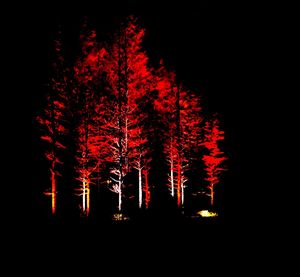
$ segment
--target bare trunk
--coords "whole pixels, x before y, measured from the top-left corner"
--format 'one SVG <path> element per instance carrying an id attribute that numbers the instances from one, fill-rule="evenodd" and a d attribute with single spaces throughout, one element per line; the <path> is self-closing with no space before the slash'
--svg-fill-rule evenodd
<path id="1" fill-rule="evenodd" d="M 139 208 L 142 208 L 142 171 L 141 169 L 137 170 L 139 171 Z"/>
<path id="2" fill-rule="evenodd" d="M 211 205 L 213 208 L 214 200 L 214 189 L 213 184 L 210 189 L 211 191 L 210 195 L 211 201 Z"/>
<path id="3" fill-rule="evenodd" d="M 181 204 L 183 207 L 184 203 L 184 183 L 182 179 L 181 181 Z"/>
<path id="4" fill-rule="evenodd" d="M 171 173 L 170 171 L 171 177 L 171 194 L 173 198 L 174 196 L 174 170 L 173 159 L 171 159 Z"/>
<path id="5" fill-rule="evenodd" d="M 119 183 L 118 181 L 119 185 L 119 189 L 118 200 L 118 208 L 119 212 L 121 212 L 122 202 L 122 191 L 121 182 L 122 184 L 121 177 L 121 172 L 119 175 Z"/>
<path id="6" fill-rule="evenodd" d="M 173 157 L 172 152 L 173 154 L 173 150 L 172 137 L 171 139 L 171 152 L 170 150 L 171 154 L 170 160 L 171 166 L 171 171 L 170 173 L 171 177 L 170 175 L 171 181 L 171 194 L 173 198 L 174 196 L 174 166 Z"/>
<path id="7" fill-rule="evenodd" d="M 128 151 L 127 153 L 128 145 L 128 123 L 127 112 L 125 115 L 126 119 L 125 117 L 125 139 L 124 137 L 125 141 L 124 145 L 125 151 L 124 151 L 125 153 L 125 171 L 127 174 L 128 170 Z"/>
<path id="8" fill-rule="evenodd" d="M 52 214 L 54 215 L 56 212 L 56 203 L 57 201 L 56 196 L 57 198 L 56 185 L 55 174 L 54 169 L 50 169 L 51 173 L 51 189 L 52 205 L 51 203 L 52 207 Z"/>
<path id="9" fill-rule="evenodd" d="M 147 210 L 149 205 L 150 199 L 150 193 L 149 189 L 148 176 L 148 172 L 146 169 L 145 174 L 145 206 Z"/>
<path id="10" fill-rule="evenodd" d="M 82 205 L 82 209 L 85 214 L 86 208 L 86 183 L 87 182 L 83 181 L 83 187 L 82 202 L 83 200 Z"/>
<path id="11" fill-rule="evenodd" d="M 177 177 L 177 204 L 179 208 L 181 204 L 181 166 L 180 159 L 178 159 L 178 163 L 177 167 L 178 165 L 177 172 L 178 176 Z"/>
<path id="12" fill-rule="evenodd" d="M 181 110 L 180 103 L 180 90 L 178 84 L 177 87 L 176 96 L 177 116 L 177 133 L 178 139 L 177 148 L 178 162 L 177 175 L 178 173 L 177 180 L 177 204 L 179 208 L 181 204 L 182 186 L 181 167 L 181 154 L 180 150 L 181 146 L 181 123 L 180 108 Z"/>
<path id="13" fill-rule="evenodd" d="M 87 183 L 86 186 L 86 214 L 88 217 L 90 210 L 90 192 L 89 183 Z"/>

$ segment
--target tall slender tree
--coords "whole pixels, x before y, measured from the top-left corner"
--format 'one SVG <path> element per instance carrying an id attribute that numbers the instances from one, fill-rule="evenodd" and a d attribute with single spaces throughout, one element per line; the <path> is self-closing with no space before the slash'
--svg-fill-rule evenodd
<path id="1" fill-rule="evenodd" d="M 158 92 L 158 97 L 155 99 L 154 104 L 156 110 L 159 114 L 164 126 L 164 150 L 166 157 L 168 163 L 170 167 L 170 171 L 168 175 L 169 186 L 172 197 L 175 197 L 175 178 L 174 174 L 177 157 L 177 142 L 175 138 L 176 128 L 176 97 L 174 89 L 175 79 L 175 73 L 167 71 L 162 60 L 160 63 L 160 68 L 156 72 L 155 77 L 156 85 L 156 89 Z"/>
<path id="2" fill-rule="evenodd" d="M 218 142 L 224 140 L 224 131 L 220 131 L 220 124 L 218 119 L 215 116 L 212 120 L 206 121 L 204 130 L 205 132 L 204 139 L 203 143 L 208 153 L 202 157 L 205 166 L 205 170 L 207 174 L 206 180 L 208 181 L 208 187 L 210 191 L 210 202 L 212 207 L 214 204 L 214 195 L 215 191 L 214 191 L 216 184 L 218 184 L 220 180 L 220 175 L 223 170 L 224 172 L 224 167 L 222 166 L 223 162 L 227 159 L 224 155 L 224 152 L 221 151 Z"/>
<path id="3" fill-rule="evenodd" d="M 111 88 L 111 104 L 108 108 L 112 116 L 109 124 L 111 129 L 110 136 L 112 154 L 115 161 L 111 171 L 112 175 L 112 190 L 118 194 L 118 210 L 122 211 L 122 201 L 125 177 L 129 171 L 131 153 L 132 149 L 137 146 L 139 141 L 136 137 L 138 130 L 143 128 L 142 126 L 144 114 L 141 110 L 141 104 L 147 99 L 146 95 L 150 92 L 151 75 L 147 65 L 148 61 L 146 53 L 142 51 L 141 45 L 144 34 L 144 30 L 139 26 L 134 18 L 132 16 L 122 23 L 113 43 L 110 52 L 108 56 L 106 69 L 109 83 Z"/>
<path id="4" fill-rule="evenodd" d="M 179 130 L 177 132 L 177 150 L 179 157 L 178 156 L 177 177 L 177 200 L 178 206 L 182 205 L 183 207 L 185 200 L 185 188 L 188 181 L 187 172 L 192 169 L 195 164 L 193 161 L 194 157 L 194 152 L 198 145 L 201 140 L 201 130 L 200 125 L 202 121 L 201 107 L 200 102 L 200 98 L 196 94 L 189 90 L 184 89 L 182 86 L 178 86 L 177 99 L 178 103 L 177 112 L 177 125 Z"/>
<path id="5" fill-rule="evenodd" d="M 76 139 L 77 149 L 77 157 L 78 164 L 76 168 L 78 177 L 76 179 L 80 181 L 79 194 L 82 197 L 81 210 L 84 215 L 88 216 L 90 212 L 91 187 L 93 174 L 99 169 L 101 160 L 104 156 L 101 151 L 105 149 L 104 144 L 103 133 L 101 127 L 103 108 L 103 97 L 101 97 L 100 85 L 102 85 L 100 74 L 103 70 L 104 56 L 106 52 L 104 48 L 99 48 L 96 39 L 96 32 L 89 30 L 85 23 L 82 33 L 80 37 L 82 45 L 82 55 L 77 61 L 74 67 L 75 84 L 74 91 L 76 104 L 79 109 L 75 111 L 74 116 L 78 118 L 77 125 Z"/>
<path id="6" fill-rule="evenodd" d="M 55 49 L 56 59 L 53 65 L 54 72 L 49 84 L 49 92 L 44 114 L 37 118 L 43 129 L 41 139 L 48 143 L 47 157 L 51 181 L 51 188 L 46 194 L 52 197 L 52 213 L 56 213 L 57 201 L 57 178 L 60 174 L 62 150 L 66 148 L 64 142 L 67 129 L 69 130 L 68 145 L 69 156 L 75 157 L 74 161 L 69 161 L 76 174 L 77 186 L 79 192 L 81 211 L 86 217 L 90 214 L 92 187 L 94 183 L 100 184 L 104 178 L 110 189 L 117 194 L 117 209 L 121 215 L 124 209 L 124 200 L 133 180 L 138 198 L 136 207 L 148 209 L 150 201 L 151 171 L 152 147 L 162 140 L 162 146 L 168 168 L 168 185 L 171 196 L 180 208 L 184 208 L 186 197 L 185 187 L 192 182 L 188 180 L 189 172 L 195 164 L 194 159 L 199 154 L 200 144 L 205 152 L 204 157 L 197 157 L 203 161 L 212 206 L 214 202 L 215 185 L 219 182 L 221 172 L 224 170 L 223 163 L 226 158 L 219 148 L 218 142 L 224 139 L 224 132 L 220 130 L 218 118 L 209 119 L 202 130 L 202 114 L 200 97 L 195 93 L 181 84 L 173 71 L 169 71 L 161 61 L 158 69 L 149 68 L 148 57 L 142 46 L 145 30 L 141 28 L 134 17 L 129 17 L 120 24 L 119 29 L 113 37 L 111 43 L 102 48 L 96 39 L 96 32 L 88 28 L 85 21 L 80 37 L 81 52 L 70 69 L 66 68 L 62 53 L 61 39 L 55 40 Z M 158 139 L 153 138 L 154 128 L 159 131 Z M 65 122 L 69 122 L 68 128 Z"/>
<path id="7" fill-rule="evenodd" d="M 199 98 L 192 92 L 184 89 L 182 85 L 177 84 L 175 74 L 166 70 L 166 69 L 161 62 L 161 67 L 157 72 L 156 81 L 157 83 L 158 97 L 155 102 L 156 108 L 161 115 L 165 127 L 164 138 L 164 149 L 167 160 L 170 167 L 170 172 L 168 177 L 171 196 L 177 199 L 177 205 L 181 207 L 184 203 L 184 193 L 185 183 L 188 181 L 186 173 L 191 165 L 191 152 L 196 146 L 200 136 L 200 122 L 202 121 L 200 111 L 201 111 Z"/>
<path id="8" fill-rule="evenodd" d="M 62 55 L 62 47 L 61 30 L 58 34 L 58 39 L 55 40 L 55 61 L 53 64 L 53 76 L 50 80 L 49 85 L 50 90 L 46 98 L 47 102 L 43 115 L 37 117 L 38 122 L 41 124 L 43 133 L 44 133 L 40 138 L 48 143 L 48 149 L 46 152 L 46 157 L 49 162 L 49 166 L 51 185 L 51 190 L 47 190 L 45 194 L 51 196 L 51 200 L 52 214 L 55 214 L 57 209 L 57 177 L 61 175 L 60 171 L 61 167 L 60 166 L 63 162 L 61 158 L 61 150 L 65 149 L 64 140 L 64 135 L 66 134 L 65 119 L 67 96 L 67 78 L 66 71 L 64 67 L 64 59 Z"/>
<path id="9" fill-rule="evenodd" d="M 150 199 L 150 190 L 149 186 L 148 173 L 150 168 L 151 156 L 151 152 L 149 142 L 146 135 L 143 131 L 138 125 L 135 132 L 131 134 L 131 145 L 130 158 L 131 166 L 138 171 L 138 204 L 139 208 L 143 208 L 143 202 L 145 208 L 148 208 L 149 203 Z M 143 181 L 144 178 L 144 183 Z"/>

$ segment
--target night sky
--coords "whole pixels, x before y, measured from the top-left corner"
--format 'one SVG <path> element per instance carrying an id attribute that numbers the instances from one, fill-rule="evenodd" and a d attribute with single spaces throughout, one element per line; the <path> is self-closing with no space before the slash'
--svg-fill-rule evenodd
<path id="1" fill-rule="evenodd" d="M 135 271 L 140 263 L 143 267 L 139 275 L 152 270 L 159 274 L 159 266 L 167 267 L 167 274 L 172 276 L 171 270 L 175 269 L 177 274 L 182 266 L 187 277 L 190 269 L 201 275 L 210 260 L 209 275 L 216 269 L 225 270 L 229 267 L 230 271 L 239 270 L 239 260 L 251 263 L 246 270 L 254 268 L 255 259 L 261 254 L 267 237 L 272 237 L 272 247 L 278 247 L 278 235 L 274 244 L 272 233 L 279 227 L 290 230 L 279 221 L 275 228 L 265 235 L 261 244 L 256 242 L 255 233 L 264 234 L 264 228 L 260 223 L 268 222 L 269 216 L 285 212 L 286 208 L 271 209 L 268 213 L 260 211 L 260 204 L 267 205 L 273 191 L 279 191 L 284 196 L 286 180 L 278 187 L 271 180 L 279 176 L 269 161 L 272 156 L 275 164 L 283 163 L 290 167 L 290 160 L 280 161 L 278 151 L 293 151 L 281 142 L 275 144 L 275 139 L 278 135 L 285 136 L 286 132 L 278 129 L 283 126 L 289 131 L 281 117 L 273 118 L 270 109 L 277 109 L 281 112 L 281 105 L 273 105 L 275 94 L 270 85 L 277 86 L 277 80 L 268 82 L 265 86 L 261 84 L 268 73 L 266 64 L 277 64 L 279 51 L 274 53 L 275 45 L 281 40 L 277 36 L 278 30 L 287 30 L 280 25 L 274 30 L 273 21 L 264 18 L 271 14 L 282 22 L 281 11 L 274 13 L 270 3 L 265 10 L 258 4 L 225 2 L 218 5 L 214 2 L 209 5 L 204 1 L 190 1 L 176 2 L 156 1 L 127 1 L 96 2 L 92 4 L 87 1 L 72 1 L 68 4 L 45 2 L 30 4 L 11 3 L 15 6 L 9 11 L 3 8 L 4 28 L 9 27 L 8 32 L 2 33 L 2 44 L 11 51 L 2 51 L 2 58 L 9 60 L 9 67 L 3 69 L 9 75 L 7 88 L 3 85 L 1 91 L 1 105 L 3 114 L 2 138 L 9 140 L 1 149 L 8 155 L 2 159 L 8 168 L 1 185 L 7 193 L 1 192 L 5 204 L 2 214 L 10 219 L 7 226 L 1 224 L 2 230 L 8 230 L 10 236 L 3 236 L 4 244 L 8 244 L 8 250 L 4 249 L 5 257 L 11 259 L 10 273 L 15 269 L 45 275 L 60 264 L 67 266 L 68 272 L 84 267 L 85 273 L 95 265 L 98 274 L 106 276 L 104 268 Z M 168 222 L 142 226 L 123 226 L 79 225 L 59 226 L 48 224 L 44 216 L 44 197 L 39 193 L 48 181 L 45 171 L 46 162 L 35 118 L 44 105 L 45 87 L 51 72 L 52 48 L 58 25 L 61 25 L 69 57 L 79 52 L 78 37 L 83 17 L 87 16 L 91 26 L 96 28 L 99 40 L 109 37 L 119 18 L 131 14 L 138 16 L 141 24 L 146 29 L 145 48 L 154 66 L 163 57 L 167 66 L 175 71 L 180 81 L 189 88 L 203 96 L 202 106 L 209 112 L 218 112 L 225 134 L 224 150 L 229 159 L 226 163 L 228 169 L 221 184 L 223 218 L 215 224 L 196 226 L 179 226 Z M 277 34 L 274 43 L 264 46 L 265 41 L 271 31 Z M 283 89 L 276 98 L 287 98 Z M 254 249 L 254 256 L 250 250 L 249 243 Z M 270 137 L 264 136 L 268 132 L 272 133 Z M 267 153 L 267 147 L 273 148 Z M 263 27 L 262 21 L 268 22 Z M 24 266 L 18 262 L 25 262 Z M 56 275 L 62 272 L 57 270 Z"/>
<path id="2" fill-rule="evenodd" d="M 37 223 L 41 216 L 37 210 L 41 200 L 38 196 L 39 184 L 46 181 L 44 173 L 45 161 L 39 140 L 35 118 L 44 100 L 44 87 L 49 77 L 51 66 L 52 45 L 59 23 L 62 28 L 65 44 L 69 57 L 73 57 L 78 51 L 79 47 L 78 40 L 80 28 L 84 16 L 88 17 L 90 26 L 96 28 L 99 40 L 105 40 L 115 28 L 119 18 L 131 14 L 136 15 L 139 19 L 141 24 L 146 30 L 144 45 L 150 59 L 151 64 L 156 65 L 160 58 L 164 59 L 167 67 L 174 70 L 183 84 L 202 95 L 203 99 L 202 105 L 209 113 L 217 112 L 220 116 L 225 135 L 224 149 L 229 159 L 227 163 L 228 170 L 225 174 L 222 195 L 222 200 L 225 217 L 228 221 L 234 219 L 236 214 L 240 214 L 239 207 L 244 207 L 243 196 L 246 192 L 245 188 L 239 189 L 243 185 L 245 158 L 247 153 L 245 145 L 248 141 L 245 117 L 251 96 L 243 75 L 241 64 L 249 58 L 241 49 L 247 28 L 240 28 L 238 21 L 243 15 L 235 16 L 230 12 L 224 12 L 220 9 L 216 10 L 203 4 L 200 8 L 185 7 L 179 7 L 172 9 L 162 9 L 151 7 L 140 8 L 129 5 L 116 8 L 109 7 L 86 12 L 81 14 L 70 11 L 66 13 L 39 12 L 27 17 L 29 24 L 24 25 L 22 33 L 22 40 L 27 42 L 26 48 L 30 53 L 25 74 L 29 76 L 27 81 L 28 87 L 26 101 L 26 109 L 29 113 L 30 147 L 26 150 L 30 150 L 29 181 L 30 200 L 28 210 L 31 215 L 28 220 L 29 224 Z M 22 217 L 27 212 L 21 211 Z M 244 182 L 246 188 L 249 181 Z"/>
<path id="3" fill-rule="evenodd" d="M 44 275 L 61 263 L 71 271 L 83 266 L 85 271 L 97 265 L 97 271 L 102 273 L 106 263 L 110 270 L 116 268 L 123 271 L 128 268 L 132 271 L 140 264 L 144 267 L 139 274 L 153 270 L 159 274 L 158 266 L 167 267 L 168 271 L 185 266 L 184 271 L 196 270 L 196 274 L 202 273 L 207 264 L 201 255 L 214 264 L 209 269 L 209 274 L 216 268 L 223 270 L 223 264 L 217 261 L 229 258 L 230 271 L 237 266 L 231 252 L 245 260 L 240 249 L 233 249 L 237 241 L 239 248 L 251 243 L 255 233 L 263 231 L 262 225 L 258 224 L 258 213 L 254 214 L 260 204 L 257 198 L 267 202 L 270 196 L 262 196 L 261 190 L 273 191 L 275 185 L 268 179 L 275 171 L 267 162 L 270 158 L 265 149 L 271 142 L 263 136 L 273 123 L 277 124 L 268 112 L 271 105 L 270 88 L 260 86 L 257 81 L 266 75 L 265 69 L 258 63 L 265 58 L 257 55 L 268 31 L 261 31 L 262 39 L 254 39 L 254 27 L 258 19 L 256 11 L 261 7 L 250 8 L 247 4 L 230 6 L 227 2 L 217 7 L 201 3 L 191 7 L 184 0 L 177 4 L 140 1 L 140 7 L 129 3 L 134 1 L 106 4 L 100 1 L 93 5 L 81 2 L 73 5 L 52 4 L 16 5 L 4 23 L 11 28 L 3 43 L 13 52 L 9 55 L 3 51 L 2 56 L 9 59 L 10 66 L 5 69 L 9 76 L 9 87 L 2 92 L 2 107 L 6 108 L 3 119 L 9 118 L 7 125 L 3 125 L 2 134 L 12 145 L 2 147 L 8 153 L 7 164 L 9 168 L 5 175 L 9 180 L 1 185 L 14 191 L 2 198 L 9 201 L 2 213 L 13 212 L 8 225 L 12 238 L 8 240 L 9 251 L 3 251 L 14 260 L 13 267 L 18 268 L 18 258 L 23 262 L 29 259 L 24 270 L 29 269 L 30 274 L 41 265 L 40 275 Z M 154 66 L 162 57 L 167 66 L 175 71 L 181 82 L 192 90 L 201 94 L 203 98 L 202 106 L 210 113 L 218 112 L 225 134 L 224 150 L 229 159 L 226 163 L 228 169 L 220 185 L 223 216 L 214 224 L 184 225 L 161 221 L 154 224 L 145 222 L 138 226 L 112 226 L 81 224 L 51 225 L 44 216 L 45 198 L 40 193 L 48 180 L 44 155 L 35 118 L 43 106 L 46 85 L 51 72 L 52 48 L 58 25 L 61 25 L 68 57 L 73 57 L 79 50 L 78 36 L 83 17 L 87 16 L 91 26 L 96 28 L 99 40 L 109 37 L 119 18 L 131 14 L 137 16 L 146 31 L 144 46 Z M 276 154 L 280 144 L 271 149 Z M 259 254 L 261 245 L 257 246 L 255 255 Z M 261 178 L 259 172 L 260 166 L 265 177 Z M 263 222 L 270 214 L 263 214 Z M 272 135 L 277 136 L 277 125 Z M 267 113 L 268 119 L 262 118 Z"/>

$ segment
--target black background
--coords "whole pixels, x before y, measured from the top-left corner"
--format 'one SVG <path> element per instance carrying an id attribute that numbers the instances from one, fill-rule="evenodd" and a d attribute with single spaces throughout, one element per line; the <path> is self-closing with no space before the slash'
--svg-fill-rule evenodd
<path id="1" fill-rule="evenodd" d="M 123 2 L 122 4 L 117 3 L 113 6 L 101 3 L 91 8 L 82 4 L 80 11 L 74 5 L 65 11 L 54 5 L 46 6 L 36 10 L 25 13 L 12 23 L 14 31 L 11 36 L 17 39 L 15 54 L 19 61 L 18 71 L 22 80 L 18 83 L 13 82 L 11 86 L 19 98 L 14 114 L 20 114 L 21 119 L 25 119 L 24 124 L 17 120 L 10 126 L 16 152 L 20 159 L 15 158 L 10 161 L 16 181 L 15 203 L 13 221 L 25 231 L 40 224 L 35 216 L 37 207 L 35 197 L 36 181 L 41 173 L 36 171 L 43 158 L 39 156 L 39 150 L 36 146 L 37 137 L 34 132 L 33 121 L 43 95 L 42 91 L 49 74 L 51 46 L 58 24 L 62 25 L 68 39 L 69 47 L 76 44 L 82 15 L 87 15 L 93 25 L 105 36 L 105 28 L 109 29 L 120 15 L 134 14 L 138 16 L 146 29 L 146 49 L 154 62 L 161 58 L 165 59 L 167 65 L 174 69 L 182 81 L 193 90 L 199 90 L 204 97 L 210 110 L 219 112 L 226 135 L 226 150 L 229 158 L 224 189 L 225 218 L 219 224 L 204 227 L 199 231 L 199 227 L 183 226 L 177 227 L 164 225 L 160 226 L 148 226 L 147 230 L 143 229 L 152 238 L 167 239 L 171 232 L 175 238 L 183 229 L 188 240 L 199 241 L 198 234 L 208 235 L 213 233 L 219 242 L 224 238 L 224 232 L 235 232 L 254 219 L 249 215 L 255 207 L 253 203 L 253 187 L 258 189 L 261 181 L 256 178 L 261 160 L 257 161 L 258 146 L 257 137 L 263 134 L 262 124 L 259 124 L 261 104 L 266 98 L 255 85 L 259 77 L 258 65 L 253 67 L 257 59 L 256 40 L 253 40 L 253 27 L 256 23 L 250 8 L 225 6 L 213 7 L 206 4 L 195 6 L 180 4 L 163 7 L 159 4 L 152 2 L 139 6 Z M 79 230 L 96 236 L 96 229 L 79 225 L 75 228 L 58 226 L 41 226 L 33 231 L 38 236 L 42 234 L 49 236 L 52 231 L 56 237 L 66 237 L 70 230 L 78 234 Z M 134 239 L 140 227 L 130 227 L 126 231 Z M 101 231 L 114 235 L 118 230 Z M 14 75 L 15 64 L 10 72 Z"/>

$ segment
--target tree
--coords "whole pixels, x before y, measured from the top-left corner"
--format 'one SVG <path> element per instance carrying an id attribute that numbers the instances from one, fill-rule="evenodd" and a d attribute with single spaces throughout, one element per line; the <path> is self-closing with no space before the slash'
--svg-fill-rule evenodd
<path id="1" fill-rule="evenodd" d="M 114 157 L 114 165 L 111 170 L 112 178 L 112 191 L 118 194 L 118 210 L 122 211 L 122 201 L 125 176 L 128 175 L 130 163 L 129 159 L 134 156 L 130 152 L 139 147 L 139 143 L 144 141 L 137 139 L 136 134 L 141 132 L 144 113 L 141 109 L 142 102 L 147 99 L 147 95 L 150 91 L 151 75 L 147 65 L 148 61 L 146 53 L 142 51 L 141 45 L 144 34 L 144 29 L 140 28 L 135 19 L 131 17 L 121 24 L 117 35 L 116 35 L 107 59 L 107 63 L 106 68 L 108 80 L 111 90 L 111 105 L 106 108 L 112 116 L 108 125 L 110 129 L 108 137 L 111 143 L 112 156 Z"/>
<path id="2" fill-rule="evenodd" d="M 205 170 L 207 174 L 206 180 L 209 182 L 208 187 L 210 191 L 211 207 L 214 203 L 214 191 L 215 185 L 219 183 L 220 179 L 220 175 L 223 170 L 224 172 L 224 167 L 222 167 L 222 163 L 227 159 L 222 152 L 219 147 L 218 142 L 224 140 L 224 132 L 220 130 L 219 123 L 220 125 L 219 121 L 215 116 L 212 120 L 206 121 L 204 129 L 205 133 L 204 137 L 204 141 L 203 143 L 208 153 L 202 157 L 205 166 Z"/>
<path id="3" fill-rule="evenodd" d="M 214 200 L 214 189 L 219 180 L 225 158 L 219 148 L 218 142 L 224 139 L 224 134 L 219 127 L 219 121 L 215 118 L 206 122 L 203 129 L 201 102 L 198 95 L 184 86 L 173 71 L 168 70 L 162 61 L 157 69 L 149 67 L 147 55 L 142 46 L 145 30 L 141 28 L 135 18 L 129 17 L 121 23 L 110 43 L 100 45 L 96 39 L 96 32 L 88 28 L 85 21 L 80 37 L 81 53 L 67 70 L 61 54 L 61 39 L 55 41 L 56 62 L 54 64 L 54 73 L 49 85 L 50 89 L 44 114 L 37 118 L 45 133 L 40 137 L 48 143 L 49 148 L 46 153 L 51 176 L 51 191 L 46 191 L 52 200 L 52 213 L 55 214 L 57 203 L 57 178 L 60 174 L 61 157 L 64 149 L 69 152 L 65 157 L 67 178 L 76 178 L 76 186 L 80 199 L 81 213 L 86 216 L 90 215 L 91 195 L 95 194 L 91 184 L 101 184 L 104 178 L 109 189 L 117 195 L 119 218 L 123 218 L 124 200 L 129 195 L 130 187 L 134 187 L 138 200 L 135 207 L 148 209 L 150 201 L 150 186 L 154 178 L 149 177 L 153 164 L 152 159 L 159 161 L 160 154 L 164 155 L 162 162 L 168 166 L 167 183 L 171 196 L 180 208 L 184 208 L 186 200 L 186 187 L 192 183 L 189 179 L 193 172 L 196 159 L 202 159 L 205 168 L 212 205 Z M 198 156 L 202 150 L 206 151 L 204 157 Z M 153 155 L 155 150 L 161 153 Z M 65 138 L 67 131 L 69 135 Z"/>
<path id="4" fill-rule="evenodd" d="M 67 91 L 67 80 L 66 71 L 64 67 L 64 60 L 62 54 L 62 47 L 61 32 L 59 32 L 59 36 L 57 40 L 55 40 L 55 61 L 53 64 L 53 76 L 50 80 L 49 84 L 50 90 L 46 97 L 47 103 L 43 115 L 37 117 L 38 122 L 40 123 L 44 134 L 41 137 L 42 140 L 48 143 L 48 149 L 46 152 L 46 157 L 50 164 L 49 169 L 50 173 L 51 187 L 50 191 L 47 190 L 45 194 L 51 197 L 52 214 L 56 214 L 57 204 L 57 177 L 61 175 L 60 171 L 61 169 L 60 165 L 63 163 L 61 159 L 61 150 L 66 148 L 63 141 L 66 133 L 65 121 L 64 118 L 66 113 Z"/>
<path id="5" fill-rule="evenodd" d="M 184 89 L 182 85 L 176 83 L 176 77 L 174 73 L 167 71 L 162 62 L 161 61 L 161 66 L 157 72 L 156 79 L 158 94 L 158 96 L 155 102 L 156 109 L 160 114 L 165 127 L 164 130 L 164 149 L 167 161 L 170 167 L 170 171 L 168 178 L 171 196 L 175 198 L 175 193 L 176 191 L 177 205 L 181 207 L 184 203 L 184 192 L 185 184 L 188 180 L 186 174 L 191 165 L 190 161 L 192 149 L 196 147 L 200 134 L 200 123 L 202 120 L 200 112 L 201 111 L 199 98 L 193 92 Z"/>
<path id="6" fill-rule="evenodd" d="M 156 86 L 156 90 L 158 91 L 158 95 L 154 102 L 155 110 L 159 113 L 164 126 L 164 150 L 166 157 L 168 163 L 170 167 L 170 171 L 168 177 L 169 185 L 172 197 L 175 197 L 175 180 L 174 175 L 175 165 L 177 157 L 177 151 L 175 135 L 175 130 L 176 126 L 175 122 L 176 106 L 176 96 L 174 93 L 175 73 L 171 72 L 168 72 L 161 60 L 160 64 L 160 68 L 156 72 L 155 76 Z"/>
<path id="7" fill-rule="evenodd" d="M 148 175 L 150 167 L 149 165 L 151 161 L 150 150 L 150 145 L 144 130 L 141 127 L 137 126 L 134 131 L 131 135 L 131 146 L 132 148 L 130 152 L 130 160 L 132 167 L 138 171 L 138 197 L 139 201 L 138 202 L 139 208 L 142 208 L 144 201 L 145 205 L 146 210 L 149 206 L 150 198 L 150 193 Z M 145 196 L 143 202 L 143 191 Z M 145 185 L 143 187 L 143 178 Z"/>
<path id="8" fill-rule="evenodd" d="M 178 85 L 177 88 L 176 100 L 177 102 L 177 116 L 176 120 L 177 128 L 176 134 L 177 144 L 176 142 L 177 150 L 177 165 L 176 169 L 177 181 L 177 202 L 178 206 L 183 206 L 185 201 L 185 190 L 186 184 L 188 180 L 187 173 L 193 166 L 193 151 L 198 145 L 201 138 L 201 132 L 200 124 L 202 121 L 201 109 L 200 102 L 200 98 L 196 94 L 189 90 L 184 89 L 183 85 Z"/>
<path id="9" fill-rule="evenodd" d="M 100 165 L 107 156 L 106 145 L 102 126 L 104 120 L 103 115 L 104 97 L 100 91 L 102 83 L 101 72 L 103 72 L 104 57 L 107 51 L 103 48 L 99 48 L 96 39 L 96 32 L 88 30 L 85 23 L 81 37 L 80 35 L 82 46 L 82 56 L 77 61 L 74 67 L 74 90 L 76 106 L 81 108 L 75 111 L 74 116 L 78 118 L 76 132 L 77 153 L 76 158 L 78 163 L 76 169 L 78 177 L 77 178 L 80 182 L 79 194 L 82 198 L 81 210 L 84 215 L 88 216 L 90 212 L 90 194 L 91 190 L 90 186 L 93 182 L 93 175 L 97 170 L 99 171 Z"/>

